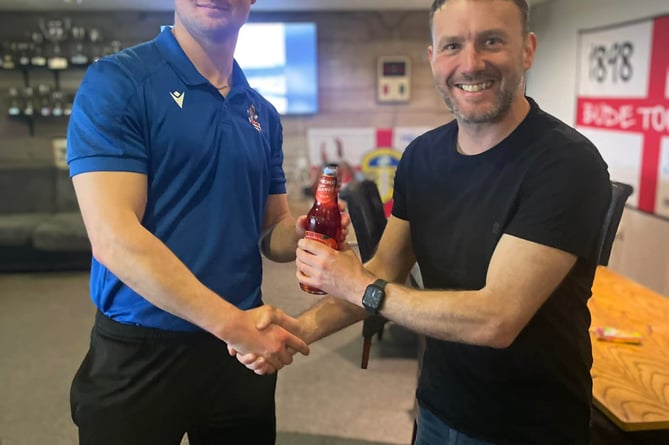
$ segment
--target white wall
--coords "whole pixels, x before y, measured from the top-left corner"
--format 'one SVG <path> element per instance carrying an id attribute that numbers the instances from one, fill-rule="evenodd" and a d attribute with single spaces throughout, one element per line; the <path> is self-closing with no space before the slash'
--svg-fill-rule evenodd
<path id="1" fill-rule="evenodd" d="M 533 6 L 531 24 L 538 38 L 538 47 L 534 65 L 528 76 L 528 94 L 537 100 L 542 108 L 571 125 L 575 123 L 576 101 L 576 78 L 578 31 L 603 26 L 669 14 L 669 0 L 554 0 Z M 669 222 L 627 207 L 623 217 L 609 267 L 640 283 L 669 297 Z"/>

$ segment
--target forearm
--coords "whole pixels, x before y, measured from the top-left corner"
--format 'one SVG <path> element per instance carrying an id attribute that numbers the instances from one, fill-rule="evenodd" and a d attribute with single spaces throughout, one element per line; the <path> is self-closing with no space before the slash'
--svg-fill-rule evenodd
<path id="1" fill-rule="evenodd" d="M 94 256 L 122 281 L 141 296 L 154 305 L 194 324 L 222 339 L 227 340 L 234 315 L 239 310 L 202 284 L 184 264 L 157 238 L 137 223 L 130 223 L 122 230 L 114 231 L 110 229 L 92 240 Z"/>
<path id="2" fill-rule="evenodd" d="M 411 265 L 401 263 L 389 268 L 390 260 L 381 261 L 376 256 L 362 268 L 343 267 L 341 275 L 327 276 L 335 285 L 326 287 L 336 296 L 362 310 L 362 297 L 366 288 L 378 278 L 388 281 L 385 290 L 385 300 L 379 312 L 382 316 L 414 331 L 435 338 L 473 344 L 493 346 L 498 339 L 497 325 L 505 317 L 503 308 L 497 303 L 502 300 L 489 294 L 488 290 L 470 291 L 423 290 L 405 286 L 406 278 Z"/>
<path id="3" fill-rule="evenodd" d="M 314 305 L 298 317 L 301 327 L 301 336 L 306 343 L 310 344 L 365 318 L 368 314 L 363 309 L 345 301 L 329 296 L 325 296 Z"/>
<path id="4" fill-rule="evenodd" d="M 385 317 L 418 333 L 442 340 L 492 347 L 507 347 L 515 336 L 504 324 L 505 317 L 501 308 L 497 308 L 493 301 L 494 297 L 486 289 L 473 291 L 420 290 L 393 283 L 386 286 L 386 298 L 380 314 Z"/>
<path id="5" fill-rule="evenodd" d="M 269 259 L 276 262 L 289 262 L 295 260 L 295 254 L 298 237 L 295 225 L 295 221 L 292 217 L 288 217 L 281 220 L 281 221 L 264 232 L 261 238 L 260 247 L 262 254 Z"/>

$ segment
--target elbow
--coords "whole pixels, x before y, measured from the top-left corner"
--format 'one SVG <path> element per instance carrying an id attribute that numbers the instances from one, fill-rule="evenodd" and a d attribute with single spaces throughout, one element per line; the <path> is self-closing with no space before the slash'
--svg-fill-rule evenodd
<path id="1" fill-rule="evenodd" d="M 89 232 L 89 238 L 91 246 L 92 256 L 100 263 L 106 266 L 111 255 L 110 243 L 105 242 L 104 240 L 99 237 L 92 236 Z"/>
<path id="2" fill-rule="evenodd" d="M 99 231 L 89 231 L 88 234 L 91 246 L 92 255 L 98 262 L 111 269 L 114 265 L 116 258 L 128 257 L 120 252 L 125 244 L 123 239 L 114 235 L 111 231 L 97 230 Z"/>
<path id="3" fill-rule="evenodd" d="M 505 349 L 511 346 L 519 334 L 520 332 L 515 323 L 513 323 L 507 320 L 498 320 L 489 324 L 485 330 L 484 339 L 484 345 L 497 349 Z"/>
<path id="4" fill-rule="evenodd" d="M 494 338 L 490 338 L 488 346 L 495 349 L 505 349 L 511 346 L 511 345 L 515 340 L 516 336 L 503 335 L 499 335 Z"/>
<path id="5" fill-rule="evenodd" d="M 490 302 L 497 302 L 501 301 L 498 295 L 490 289 L 486 287 L 481 291 L 487 300 L 486 305 L 487 309 L 481 315 L 480 321 L 479 344 L 496 349 L 506 349 L 512 345 L 524 327 L 527 321 L 523 319 L 523 314 L 508 305 L 491 304 Z"/>

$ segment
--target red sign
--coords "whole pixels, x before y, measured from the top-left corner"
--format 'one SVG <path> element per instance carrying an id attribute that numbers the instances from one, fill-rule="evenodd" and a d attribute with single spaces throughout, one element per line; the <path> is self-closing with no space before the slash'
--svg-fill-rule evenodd
<path id="1" fill-rule="evenodd" d="M 663 144 L 669 146 L 669 15 L 644 22 L 606 29 L 584 32 L 581 36 L 581 56 L 577 118 L 577 125 L 598 147 L 609 164 L 612 179 L 631 183 L 635 188 L 637 208 L 644 211 L 669 216 L 669 199 L 661 194 L 663 181 L 668 181 L 663 172 Z M 625 135 L 636 135 L 635 139 L 628 139 Z M 640 141 L 640 147 L 634 147 L 634 141 Z M 588 133 L 587 129 L 601 130 Z"/>

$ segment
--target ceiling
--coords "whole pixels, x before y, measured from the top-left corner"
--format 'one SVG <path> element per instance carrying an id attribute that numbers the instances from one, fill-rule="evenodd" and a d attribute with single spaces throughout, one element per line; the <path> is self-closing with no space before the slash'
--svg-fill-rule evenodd
<path id="1" fill-rule="evenodd" d="M 427 10 L 431 4 L 433 0 L 258 0 L 252 10 L 265 11 L 310 11 L 343 10 Z M 173 10 L 173 0 L 1 0 L 0 5 L 0 10 L 26 11 L 71 10 L 130 10 L 169 11 Z M 548 0 L 527 0 L 530 5 L 543 2 Z"/>

